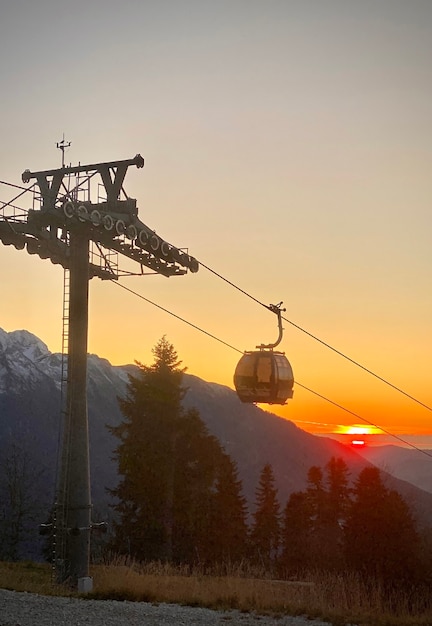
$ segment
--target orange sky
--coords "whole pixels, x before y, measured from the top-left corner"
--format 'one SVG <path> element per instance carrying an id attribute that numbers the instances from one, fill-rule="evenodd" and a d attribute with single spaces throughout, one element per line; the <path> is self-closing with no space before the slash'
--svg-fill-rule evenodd
<path id="1" fill-rule="evenodd" d="M 431 278 L 431 102 L 432 4 L 419 1 L 384 0 L 374 5 L 337 0 L 262 4 L 256 0 L 210 3 L 195 1 L 156 3 L 75 2 L 73 7 L 46 0 L 21 10 L 18 2 L 2 9 L 0 48 L 2 97 L 0 179 L 19 184 L 22 171 L 60 167 L 61 155 L 54 147 L 64 134 L 73 143 L 65 158 L 74 164 L 130 158 L 139 152 L 146 158 L 144 170 L 130 170 L 124 184 L 129 195 L 137 198 L 140 219 L 178 247 L 187 247 L 194 256 L 266 305 L 284 300 L 287 318 L 431 406 L 430 362 L 432 305 Z M 89 350 L 118 364 L 151 360 L 151 348 L 164 333 L 174 345 L 191 374 L 232 387 L 232 377 L 239 354 L 109 283 L 91 280 Z M 430 435 L 432 448 L 431 412 L 380 383 L 286 322 L 283 344 L 297 381 L 367 419 L 403 436 Z M 203 268 L 197 274 L 167 279 L 159 276 L 127 278 L 122 283 L 242 351 L 277 338 L 276 317 Z M 56 352 L 61 347 L 62 269 L 0 244 L 2 283 L 0 327 L 8 331 L 26 327 Z M 276 412 L 313 432 L 325 433 L 362 421 L 297 386 L 293 400 Z M 0 201 L 10 200 L 12 193 L 0 184 Z"/>

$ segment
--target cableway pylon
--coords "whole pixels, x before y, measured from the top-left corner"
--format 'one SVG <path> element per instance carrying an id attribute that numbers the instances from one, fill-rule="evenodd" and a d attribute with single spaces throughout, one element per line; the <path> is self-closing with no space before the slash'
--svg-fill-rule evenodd
<path id="1" fill-rule="evenodd" d="M 67 582 L 80 591 L 90 591 L 92 582 L 89 575 L 90 533 L 101 525 L 92 522 L 91 509 L 87 400 L 87 357 L 89 280 L 95 276 L 103 280 L 118 280 L 121 276 L 145 274 L 144 269 L 168 277 L 198 272 L 199 264 L 185 249 L 172 246 L 138 218 L 137 200 L 127 196 L 124 189 L 125 176 L 129 166 L 144 167 L 144 159 L 138 154 L 132 159 L 66 167 L 62 158 L 62 168 L 33 172 L 26 170 L 21 177 L 24 184 L 36 180 L 28 189 L 14 185 L 20 190 L 12 200 L 0 207 L 0 242 L 63 266 L 63 294 L 61 386 L 62 424 L 60 463 L 53 523 L 43 525 L 54 534 L 57 577 L 59 582 Z M 93 181 L 100 181 L 104 189 L 103 200 L 93 203 L 90 194 Z M 22 209 L 14 203 L 28 192 L 32 193 L 32 209 Z M 123 269 L 118 263 L 118 257 L 128 258 L 128 269 Z M 135 264 L 139 266 L 138 272 L 129 268 Z"/>

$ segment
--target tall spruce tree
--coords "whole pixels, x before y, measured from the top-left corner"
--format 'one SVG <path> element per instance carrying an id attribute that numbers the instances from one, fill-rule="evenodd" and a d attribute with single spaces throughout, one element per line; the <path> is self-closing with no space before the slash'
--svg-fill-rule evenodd
<path id="1" fill-rule="evenodd" d="M 148 366 L 138 363 L 138 374 L 129 376 L 126 397 L 119 400 L 124 419 L 122 424 L 108 428 L 119 441 L 114 453 L 120 477 L 119 485 L 110 491 L 115 500 L 112 506 L 117 514 L 111 548 L 119 552 L 132 555 L 139 560 L 161 559 L 171 561 L 191 561 L 202 551 L 210 523 L 210 509 L 219 465 L 224 455 L 219 442 L 209 434 L 197 411 L 193 409 L 185 411 L 181 405 L 186 390 L 182 385 L 184 371 L 173 346 L 163 337 L 152 350 L 155 358 L 153 365 Z"/>
<path id="2" fill-rule="evenodd" d="M 306 496 L 308 503 L 310 515 L 310 532 L 308 545 L 309 547 L 309 562 L 312 562 L 315 568 L 321 567 L 323 563 L 323 546 L 326 542 L 325 527 L 326 495 L 323 470 L 318 466 L 311 466 L 307 475 L 307 483 Z"/>
<path id="3" fill-rule="evenodd" d="M 331 525 L 336 525 L 340 528 L 343 524 L 345 520 L 350 502 L 349 471 L 347 464 L 341 457 L 332 457 L 325 467 L 326 471 L 326 485 L 327 489 L 326 508 L 326 512 L 325 517 Z"/>
<path id="4" fill-rule="evenodd" d="M 280 505 L 279 505 L 273 470 L 271 464 L 266 464 L 261 472 L 258 485 L 256 491 L 256 509 L 253 515 L 253 522 L 250 537 L 252 545 L 252 551 L 259 563 L 266 567 L 271 567 L 274 563 L 278 555 L 278 551 L 280 543 Z"/>
<path id="5" fill-rule="evenodd" d="M 223 463 L 224 453 L 217 439 L 209 434 L 196 409 L 186 411 L 178 424 L 176 446 L 174 492 L 173 557 L 176 562 L 199 563 L 205 564 L 208 560 L 209 546 L 212 542 L 212 535 L 211 531 L 214 505 L 214 497 L 220 465 Z"/>
<path id="6" fill-rule="evenodd" d="M 311 519 L 313 528 L 319 528 L 323 521 L 325 513 L 325 495 L 324 478 L 322 468 L 318 466 L 311 466 L 307 475 L 307 491 L 306 491 L 310 506 Z"/>
<path id="7" fill-rule="evenodd" d="M 301 574 L 306 569 L 311 566 L 310 551 L 310 541 L 312 521 L 311 509 L 309 500 L 305 492 L 296 492 L 291 494 L 284 510 L 282 529 L 282 546 L 281 565 L 283 573 L 288 576 Z"/>
<path id="8" fill-rule="evenodd" d="M 327 569 L 342 569 L 344 566 L 344 528 L 350 504 L 349 471 L 346 462 L 341 458 L 332 457 L 325 467 L 326 473 L 326 485 L 321 533 L 322 537 L 321 548 L 321 559 Z"/>
<path id="9" fill-rule="evenodd" d="M 408 506 L 398 492 L 387 489 L 382 480 L 380 470 L 375 467 L 366 467 L 359 475 L 354 487 L 354 499 L 350 507 L 345 530 L 346 552 L 348 565 L 369 578 L 377 578 L 385 585 L 394 586 L 400 584 L 410 587 L 417 580 L 421 571 L 419 549 L 419 537 L 412 514 Z"/>
<path id="10" fill-rule="evenodd" d="M 242 494 L 242 484 L 238 476 L 238 469 L 236 464 L 229 456 L 225 455 L 219 471 L 216 483 L 212 521 L 212 539 L 211 562 L 228 565 L 238 564 L 246 555 L 247 539 L 247 508 L 246 499 Z"/>
<path id="11" fill-rule="evenodd" d="M 293 570 L 298 571 L 305 568 L 338 569 L 344 567 L 344 541 L 343 528 L 350 502 L 350 490 L 348 484 L 348 468 L 343 459 L 332 457 L 325 467 L 325 473 L 319 466 L 312 466 L 309 470 L 307 476 L 307 491 L 292 494 L 285 508 L 283 530 L 283 547 L 281 563 L 285 571 L 289 572 Z"/>

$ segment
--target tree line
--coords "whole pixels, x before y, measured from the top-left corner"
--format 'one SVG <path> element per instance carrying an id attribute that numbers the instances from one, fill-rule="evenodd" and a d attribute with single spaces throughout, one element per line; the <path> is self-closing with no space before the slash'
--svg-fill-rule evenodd
<path id="1" fill-rule="evenodd" d="M 397 492 L 386 487 L 377 467 L 366 467 L 351 485 L 349 471 L 343 459 L 333 457 L 324 468 L 314 466 L 308 470 L 306 491 L 292 493 L 283 510 L 279 501 L 271 464 L 263 466 L 255 494 L 255 508 L 250 518 L 236 464 L 224 450 L 217 439 L 211 435 L 195 409 L 184 410 L 181 402 L 187 390 L 182 386 L 184 370 L 172 345 L 163 337 L 153 349 L 154 363 L 149 367 L 138 362 L 138 374 L 129 376 L 126 397 L 119 400 L 124 419 L 122 423 L 108 428 L 118 441 L 114 454 L 120 478 L 118 485 L 110 490 L 115 516 L 109 548 L 117 553 L 130 555 L 141 561 L 160 560 L 176 563 L 198 564 L 207 566 L 248 562 L 262 567 L 267 571 L 287 578 L 299 576 L 306 570 L 317 569 L 337 571 L 351 570 L 390 583 L 414 580 L 425 572 L 425 545 L 408 505 Z"/>

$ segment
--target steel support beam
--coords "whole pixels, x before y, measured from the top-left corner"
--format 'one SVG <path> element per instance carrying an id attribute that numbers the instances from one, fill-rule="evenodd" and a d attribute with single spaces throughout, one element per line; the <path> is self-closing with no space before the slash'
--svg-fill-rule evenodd
<path id="1" fill-rule="evenodd" d="M 87 400 L 87 347 L 88 325 L 89 257 L 89 237 L 80 229 L 70 232 L 70 281 L 68 371 L 66 401 L 64 417 L 62 460 L 58 493 L 57 523 L 57 574 L 60 582 L 68 582 L 74 586 L 89 575 L 90 536 L 91 528 L 91 504 Z"/>

